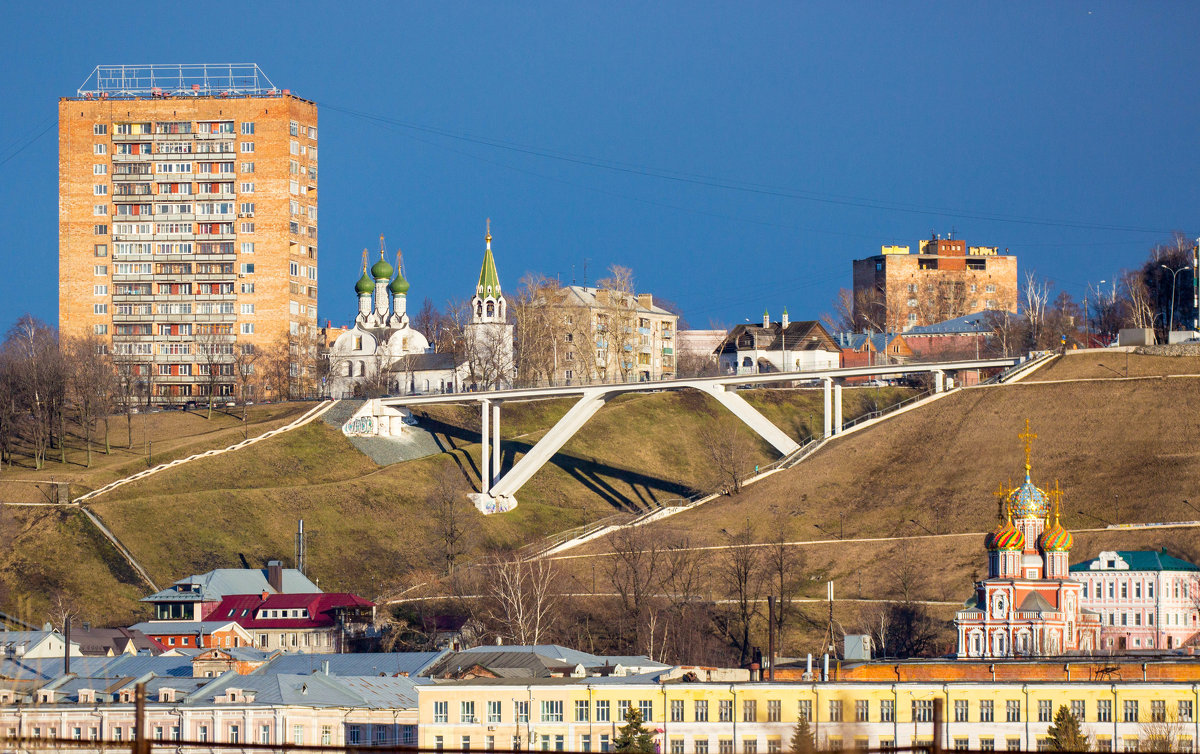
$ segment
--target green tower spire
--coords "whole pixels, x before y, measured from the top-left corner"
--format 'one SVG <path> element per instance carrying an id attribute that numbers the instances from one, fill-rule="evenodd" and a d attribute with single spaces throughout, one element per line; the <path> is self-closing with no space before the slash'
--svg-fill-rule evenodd
<path id="1" fill-rule="evenodd" d="M 491 297 L 499 298 L 501 294 L 500 282 L 491 248 L 490 217 L 487 221 L 486 244 L 485 255 L 477 287 L 477 295 L 483 298 Z"/>

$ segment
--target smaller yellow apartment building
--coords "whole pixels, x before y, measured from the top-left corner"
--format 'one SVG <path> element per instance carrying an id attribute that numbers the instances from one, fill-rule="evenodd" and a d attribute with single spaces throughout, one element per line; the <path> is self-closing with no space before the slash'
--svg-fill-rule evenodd
<path id="1" fill-rule="evenodd" d="M 1169 729 L 1179 751 L 1190 751 L 1200 736 L 1196 713 L 1200 703 L 1200 686 L 1194 682 L 1124 681 L 1111 682 L 801 683 L 655 683 L 646 675 L 644 680 L 611 677 L 530 679 L 522 684 L 506 678 L 439 682 L 418 687 L 419 747 L 435 749 L 515 749 L 549 751 L 610 751 L 627 707 L 639 708 L 663 754 L 771 754 L 788 750 L 791 736 L 801 714 L 809 720 L 819 747 L 829 749 L 906 747 L 933 741 L 933 699 L 944 699 L 945 717 L 943 739 L 948 749 L 1040 751 L 1046 747 L 1047 729 L 1062 704 L 1074 711 L 1100 751 L 1137 751 L 1147 737 Z"/>

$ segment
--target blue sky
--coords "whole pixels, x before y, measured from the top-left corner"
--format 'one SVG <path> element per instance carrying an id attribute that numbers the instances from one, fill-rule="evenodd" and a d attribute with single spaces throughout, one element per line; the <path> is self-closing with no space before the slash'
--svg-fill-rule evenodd
<path id="1" fill-rule="evenodd" d="M 25 312 L 56 321 L 57 224 L 56 100 L 74 92 L 97 63 L 258 62 L 273 82 L 321 105 L 320 317 L 337 323 L 352 317 L 361 248 L 377 249 L 379 233 L 403 248 L 414 307 L 427 295 L 438 304 L 469 296 L 481 261 L 485 217 L 490 217 L 501 280 L 510 293 L 526 271 L 593 282 L 613 263 L 631 267 L 639 288 L 678 302 L 693 327 L 742 322 L 787 307 L 794 320 L 827 312 L 838 288 L 850 286 L 850 262 L 888 243 L 914 244 L 934 231 L 1003 248 L 1071 294 L 1142 261 L 1149 247 L 1177 230 L 1200 235 L 1200 121 L 1194 29 L 1200 28 L 1200 3 L 1050 3 L 303 3 L 246 3 L 219 7 L 162 5 L 125 12 L 90 3 L 51 12 L 38 3 L 6 6 L 7 38 L 0 52 L 5 94 L 0 130 L 1 325 Z"/>

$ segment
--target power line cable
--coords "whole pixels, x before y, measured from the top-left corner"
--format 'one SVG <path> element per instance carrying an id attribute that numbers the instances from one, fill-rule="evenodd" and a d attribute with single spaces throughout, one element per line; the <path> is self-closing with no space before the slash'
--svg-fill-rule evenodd
<path id="1" fill-rule="evenodd" d="M 727 190 L 838 205 L 935 216 L 1041 226 L 1137 233 L 1160 234 L 1171 232 L 1155 228 L 981 212 L 891 202 L 870 198 L 856 197 L 767 185 L 676 171 L 665 170 L 511 142 L 409 122 L 394 118 L 324 103 L 321 107 L 356 117 L 388 124 L 404 129 L 432 134 L 442 137 L 569 163 L 623 173 Z"/>

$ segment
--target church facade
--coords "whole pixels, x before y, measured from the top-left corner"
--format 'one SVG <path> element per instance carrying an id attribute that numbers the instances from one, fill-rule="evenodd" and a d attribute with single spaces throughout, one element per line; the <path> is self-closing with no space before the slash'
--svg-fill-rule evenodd
<path id="1" fill-rule="evenodd" d="M 330 347 L 329 392 L 332 398 L 347 398 L 365 394 L 384 395 L 457 392 L 511 384 L 513 352 L 512 326 L 507 323 L 507 307 L 492 253 L 489 221 L 484 261 L 468 317 L 461 329 L 461 343 L 451 352 L 435 352 L 426 335 L 413 328 L 407 310 L 407 295 L 410 285 L 404 275 L 402 254 L 397 251 L 395 268 L 386 260 L 381 238 L 380 259 L 367 269 L 367 253 L 364 249 L 362 276 L 354 286 L 359 308 L 353 326 L 339 335 Z"/>
<path id="2" fill-rule="evenodd" d="M 1001 486 L 997 493 L 1002 507 L 1002 523 L 984 539 L 988 554 L 988 577 L 976 583 L 974 595 L 955 616 L 958 658 L 1001 658 L 1056 655 L 1095 652 L 1100 646 L 1100 615 L 1083 607 L 1083 585 L 1071 578 L 1068 561 L 1074 538 L 1060 523 L 1062 494 L 1056 485 L 1049 493 L 1037 487 L 1031 479 L 1031 441 L 1036 438 L 1026 421 L 1026 430 L 1020 437 L 1025 443 L 1025 481 L 1015 489 Z"/>

